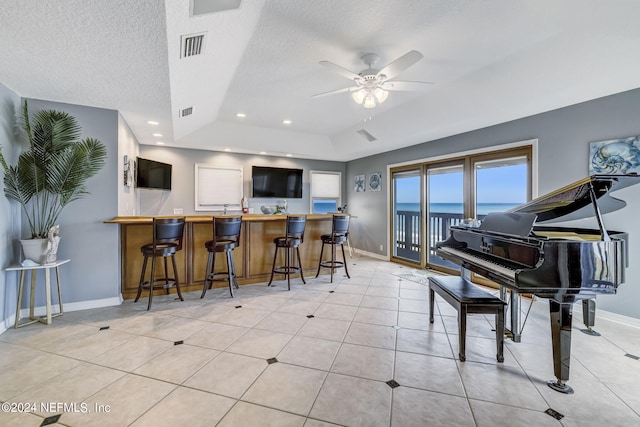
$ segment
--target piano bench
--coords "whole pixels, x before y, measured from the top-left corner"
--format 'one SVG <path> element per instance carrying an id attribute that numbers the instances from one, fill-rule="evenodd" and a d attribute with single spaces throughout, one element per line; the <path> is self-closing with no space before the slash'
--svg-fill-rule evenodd
<path id="1" fill-rule="evenodd" d="M 430 276 L 429 281 L 429 293 L 430 323 L 434 323 L 434 291 L 455 308 L 458 312 L 459 346 L 459 360 L 465 362 L 466 315 L 470 313 L 485 314 L 496 314 L 496 325 L 497 362 L 504 362 L 503 350 L 504 344 L 504 311 L 506 303 L 499 298 L 481 289 L 463 278 L 456 276 Z"/>

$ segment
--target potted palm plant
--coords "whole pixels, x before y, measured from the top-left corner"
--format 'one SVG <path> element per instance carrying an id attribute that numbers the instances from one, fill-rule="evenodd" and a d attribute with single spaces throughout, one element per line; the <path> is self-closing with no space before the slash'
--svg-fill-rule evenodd
<path id="1" fill-rule="evenodd" d="M 17 165 L 9 165 L 0 149 L 0 163 L 4 171 L 4 194 L 8 199 L 17 201 L 21 205 L 29 226 L 31 235 L 29 240 L 40 239 L 37 245 L 43 253 L 39 256 L 25 253 L 25 258 L 30 259 L 40 264 L 44 262 L 48 242 L 51 251 L 51 235 L 58 233 L 56 223 L 61 212 L 68 204 L 88 194 L 85 182 L 104 166 L 107 155 L 106 147 L 98 140 L 91 138 L 80 139 L 81 129 L 74 117 L 65 112 L 54 110 L 41 110 L 30 117 L 26 99 L 21 111 L 22 127 L 29 145 L 19 154 Z M 56 257 L 47 259 L 48 262 L 54 261 Z M 26 247 L 23 240 L 23 252 Z"/>

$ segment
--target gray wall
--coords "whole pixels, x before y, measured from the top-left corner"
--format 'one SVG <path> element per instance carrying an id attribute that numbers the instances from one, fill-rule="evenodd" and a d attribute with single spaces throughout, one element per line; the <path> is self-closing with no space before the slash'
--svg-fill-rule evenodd
<path id="1" fill-rule="evenodd" d="M 119 266 L 119 243 L 117 226 L 102 221 L 116 217 L 118 204 L 117 187 L 118 180 L 117 171 L 118 147 L 117 143 L 118 117 L 117 111 L 60 103 L 28 99 L 30 113 L 43 109 L 54 109 L 64 111 L 76 117 L 82 129 L 82 138 L 89 137 L 96 138 L 106 145 L 108 153 L 107 163 L 99 173 L 88 181 L 88 195 L 68 205 L 59 217 L 61 239 L 58 255 L 59 259 L 71 259 L 71 263 L 60 268 L 64 303 L 97 300 L 118 297 L 120 293 Z M 36 305 L 44 305 L 44 296 L 37 294 Z M 26 221 L 23 221 L 22 234 L 27 235 L 28 231 L 25 227 Z"/>
<path id="2" fill-rule="evenodd" d="M 15 202 L 11 202 L 1 193 L 0 200 L 0 268 L 5 268 L 18 262 L 17 252 L 20 250 L 17 241 L 20 237 L 20 206 Z M 0 83 L 0 144 L 6 160 L 14 165 L 18 155 L 18 147 L 15 143 L 15 131 L 17 126 L 15 113 L 20 104 L 20 97 Z M 4 325 L 0 323 L 0 333 L 7 325 L 7 321 L 15 314 L 17 298 L 17 272 L 10 272 L 0 271 L 0 319 L 5 321 Z M 0 177 L 5 176 L 0 171 Z"/>
<path id="3" fill-rule="evenodd" d="M 195 214 L 206 215 L 213 212 L 195 211 L 195 163 L 213 164 L 225 166 L 243 167 L 244 183 L 244 193 L 249 199 L 249 207 L 254 209 L 254 213 L 261 213 L 260 206 L 265 205 L 274 205 L 282 200 L 277 198 L 249 198 L 251 191 L 251 166 L 253 165 L 303 169 L 303 197 L 299 199 L 287 199 L 289 213 L 308 213 L 310 209 L 309 170 L 336 171 L 342 173 L 343 187 L 343 199 L 345 192 L 345 163 L 341 162 L 323 161 L 218 152 L 201 150 L 181 149 L 158 146 L 140 145 L 140 157 L 172 164 L 172 191 L 137 189 L 140 202 L 140 215 L 172 215 L 174 208 L 181 208 L 186 216 Z"/>
<path id="4" fill-rule="evenodd" d="M 347 199 L 350 213 L 357 217 L 352 226 L 352 242 L 357 248 L 374 253 L 387 253 L 387 235 L 388 223 L 387 212 L 388 186 L 387 165 L 427 158 L 531 139 L 538 138 L 538 194 L 541 195 L 587 176 L 589 142 L 640 135 L 640 89 L 622 93 L 478 130 L 348 162 L 346 181 L 351 182 L 356 174 L 383 171 L 383 191 L 376 193 L 369 192 L 355 193 L 352 186 L 347 185 Z M 605 223 L 608 229 L 628 232 L 630 236 L 630 265 L 627 271 L 626 283 L 620 287 L 616 296 L 598 298 L 598 308 L 640 319 L 640 267 L 634 262 L 640 255 L 640 223 L 637 219 L 637 214 L 640 210 L 640 185 L 620 191 L 617 195 L 627 201 L 627 207 L 618 212 L 605 215 Z M 595 225 L 592 221 L 583 221 L 578 226 L 587 227 Z M 384 243 L 384 251 L 379 250 L 380 243 Z"/>

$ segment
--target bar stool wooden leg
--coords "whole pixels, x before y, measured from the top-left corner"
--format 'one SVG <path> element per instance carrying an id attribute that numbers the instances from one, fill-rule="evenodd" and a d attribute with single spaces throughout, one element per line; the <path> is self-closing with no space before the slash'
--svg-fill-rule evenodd
<path id="1" fill-rule="evenodd" d="M 233 256 L 233 252 L 230 252 L 230 258 L 232 267 L 233 275 L 233 279 L 234 287 L 237 289 L 239 289 L 239 283 L 238 285 L 237 275 L 236 271 L 235 260 Z"/>
<path id="2" fill-rule="evenodd" d="M 278 253 L 278 246 L 276 245 L 273 261 L 270 279 L 268 285 L 266 286 L 271 286 L 271 284 L 273 280 Z"/>
<path id="3" fill-rule="evenodd" d="M 336 246 L 335 244 L 331 244 L 331 258 L 330 277 L 330 282 L 333 283 L 333 278 L 335 267 L 335 256 Z"/>
<path id="4" fill-rule="evenodd" d="M 205 274 L 205 278 L 203 284 L 203 290 L 201 296 L 203 299 L 205 295 L 207 290 L 211 287 L 213 282 L 210 280 L 214 277 L 209 278 L 212 273 L 213 269 L 213 262 L 215 255 L 215 253 L 210 251 L 208 254 L 208 258 L 206 270 Z"/>
<path id="5" fill-rule="evenodd" d="M 156 256 L 152 257 L 151 270 L 151 277 L 149 285 L 149 291 L 148 306 L 147 310 L 149 311 L 152 304 L 153 292 L 154 285 L 155 281 L 155 278 Z"/>
<path id="6" fill-rule="evenodd" d="M 184 301 L 183 296 L 182 297 L 179 281 L 178 272 L 176 264 L 175 257 L 171 256 L 174 273 L 174 277 L 176 289 L 178 295 L 181 301 Z M 168 292 L 168 287 L 167 289 L 167 294 Z"/>
<path id="7" fill-rule="evenodd" d="M 229 285 L 229 289 L 232 297 L 234 297 L 233 289 L 234 281 L 234 274 L 232 271 L 233 261 L 231 258 L 231 252 L 229 251 L 225 251 L 227 263 L 227 272 Z"/>
<path id="8" fill-rule="evenodd" d="M 305 278 L 304 277 L 300 254 L 299 247 L 296 247 L 297 256 L 298 260 L 298 265 L 300 276 L 301 279 L 304 284 L 306 284 Z"/>
<path id="9" fill-rule="evenodd" d="M 164 279 L 165 285 L 165 291 L 168 296 L 169 293 L 169 289 L 167 285 L 169 284 L 169 280 L 167 262 L 167 258 L 165 257 L 163 257 L 164 265 L 164 274 L 165 281 Z"/>
<path id="10" fill-rule="evenodd" d="M 285 270 L 287 277 L 288 290 L 290 290 L 290 278 L 291 274 L 290 253 L 290 248 L 287 246 L 285 249 L 285 258 L 286 256 L 285 263 Z"/>
<path id="11" fill-rule="evenodd" d="M 144 256 L 144 258 L 139 285 L 137 294 L 135 300 L 134 298 L 134 302 L 138 301 L 141 295 L 143 289 L 144 281 L 146 270 L 148 258 L 147 256 Z"/>
<path id="12" fill-rule="evenodd" d="M 320 254 L 318 267 L 317 272 L 315 277 L 317 278 L 319 275 L 321 267 L 323 257 L 323 253 L 325 244 L 323 241 L 321 248 L 321 252 Z"/>
<path id="13" fill-rule="evenodd" d="M 348 271 L 346 258 L 344 248 L 344 244 L 341 244 L 342 250 L 343 259 L 345 271 L 347 277 L 350 278 L 349 272 Z"/>

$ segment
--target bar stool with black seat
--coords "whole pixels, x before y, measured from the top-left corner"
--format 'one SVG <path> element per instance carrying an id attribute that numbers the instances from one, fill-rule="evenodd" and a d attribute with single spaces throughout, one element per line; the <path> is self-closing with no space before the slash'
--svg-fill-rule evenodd
<path id="1" fill-rule="evenodd" d="M 235 264 L 233 256 L 233 250 L 240 246 L 240 237 L 242 220 L 242 216 L 234 216 L 230 217 L 213 217 L 213 239 L 204 243 L 209 253 L 207 265 L 201 298 L 205 296 L 207 289 L 211 288 L 214 281 L 228 281 L 231 297 L 234 297 L 233 288 L 238 288 Z M 226 258 L 227 272 L 215 272 L 215 255 L 220 252 L 224 253 Z M 225 277 L 215 277 L 217 276 L 227 276 Z"/>
<path id="2" fill-rule="evenodd" d="M 143 245 L 140 249 L 144 257 L 143 265 L 137 295 L 134 302 L 138 301 L 142 293 L 143 289 L 149 289 L 148 307 L 147 310 L 151 308 L 153 295 L 155 289 L 165 289 L 168 295 L 170 287 L 175 287 L 180 300 L 184 301 L 180 289 L 178 274 L 175 258 L 175 254 L 182 249 L 182 244 L 184 232 L 185 218 L 181 217 L 179 218 L 153 218 L 153 239 L 152 243 Z M 156 277 L 156 258 L 161 257 L 164 261 L 164 277 L 160 278 Z M 174 277 L 169 277 L 167 263 L 167 257 L 171 257 Z M 147 263 L 151 256 L 151 273 L 150 280 L 145 280 Z"/>
<path id="3" fill-rule="evenodd" d="M 315 277 L 318 277 L 321 268 L 330 268 L 331 272 L 331 284 L 333 281 L 334 270 L 338 268 L 344 267 L 347 278 L 350 278 L 348 271 L 346 258 L 344 248 L 344 244 L 348 239 L 349 221 L 350 217 L 347 215 L 333 215 L 332 222 L 332 230 L 331 234 L 325 234 L 321 236 L 322 245 L 317 273 Z M 323 261 L 323 253 L 325 244 L 331 245 L 331 259 L 327 261 Z M 343 261 L 336 261 L 336 246 L 341 246 Z"/>
<path id="4" fill-rule="evenodd" d="M 307 284 L 304 278 L 299 248 L 303 242 L 306 223 L 306 216 L 287 216 L 285 236 L 277 237 L 273 239 L 275 246 L 275 250 L 270 280 L 267 286 L 270 286 L 276 273 L 287 276 L 288 291 L 290 289 L 290 278 L 292 274 L 299 273 L 302 283 Z M 285 255 L 284 265 L 276 267 L 276 263 L 278 255 L 278 249 L 284 249 L 284 257 Z M 297 259 L 297 266 L 291 264 L 291 255 L 292 249 L 296 249 Z"/>

